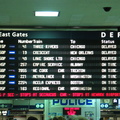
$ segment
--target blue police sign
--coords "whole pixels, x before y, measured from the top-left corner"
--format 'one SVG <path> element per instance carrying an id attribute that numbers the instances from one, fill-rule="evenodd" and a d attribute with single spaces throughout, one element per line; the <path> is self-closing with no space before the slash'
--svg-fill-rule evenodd
<path id="1" fill-rule="evenodd" d="M 52 103 L 52 105 L 59 105 L 57 104 L 62 105 L 64 106 L 65 105 L 93 105 L 93 103 L 91 99 L 73 99 L 75 100 L 71 99 L 54 99 Z"/>

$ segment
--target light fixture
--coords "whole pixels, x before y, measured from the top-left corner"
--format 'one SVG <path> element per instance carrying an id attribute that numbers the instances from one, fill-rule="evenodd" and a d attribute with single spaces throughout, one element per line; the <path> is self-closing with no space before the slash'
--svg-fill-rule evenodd
<path id="1" fill-rule="evenodd" d="M 57 17 L 59 13 L 58 11 L 35 11 L 35 16 L 44 16 L 53 17 Z"/>

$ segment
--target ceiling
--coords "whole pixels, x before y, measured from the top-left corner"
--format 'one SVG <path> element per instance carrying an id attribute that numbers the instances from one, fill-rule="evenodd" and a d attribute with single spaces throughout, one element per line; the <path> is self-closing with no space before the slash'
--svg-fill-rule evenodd
<path id="1" fill-rule="evenodd" d="M 85 28 L 90 27 L 92 28 L 97 27 L 116 27 L 120 26 L 120 0 L 0 0 L 0 28 L 11 27 L 11 28 L 18 27 L 31 27 L 35 26 L 37 28 L 63 28 L 77 28 L 81 27 Z M 35 17 L 34 14 L 35 11 L 59 11 L 60 13 L 59 17 Z M 104 11 L 103 7 L 111 7 L 111 10 L 107 12 L 105 11 Z"/>

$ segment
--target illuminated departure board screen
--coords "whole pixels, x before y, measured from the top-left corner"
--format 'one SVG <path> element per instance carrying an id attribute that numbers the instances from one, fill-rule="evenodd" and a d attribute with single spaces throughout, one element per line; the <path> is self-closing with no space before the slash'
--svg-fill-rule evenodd
<path id="1" fill-rule="evenodd" d="M 120 32 L 100 31 L 0 31 L 0 98 L 57 98 L 61 97 L 66 98 L 88 98 L 120 97 L 120 36 Z"/>

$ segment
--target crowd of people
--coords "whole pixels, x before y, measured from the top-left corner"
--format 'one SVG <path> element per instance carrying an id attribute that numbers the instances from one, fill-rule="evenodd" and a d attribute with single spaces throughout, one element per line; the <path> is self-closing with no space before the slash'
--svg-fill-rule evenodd
<path id="1" fill-rule="evenodd" d="M 80 116 L 76 116 L 72 115 L 74 116 L 70 116 L 67 120 L 88 120 L 84 117 Z M 56 116 L 50 119 L 51 120 L 66 120 L 63 116 Z M 38 120 L 38 119 L 34 117 L 30 117 L 26 120 Z M 91 120 L 92 120 L 92 119 L 91 118 Z"/>
<path id="2" fill-rule="evenodd" d="M 69 120 L 88 120 L 84 117 L 80 116 L 71 116 L 71 117 L 67 119 Z M 50 120 L 67 120 L 62 116 L 57 116 L 59 117 L 55 117 L 52 119 Z"/>

